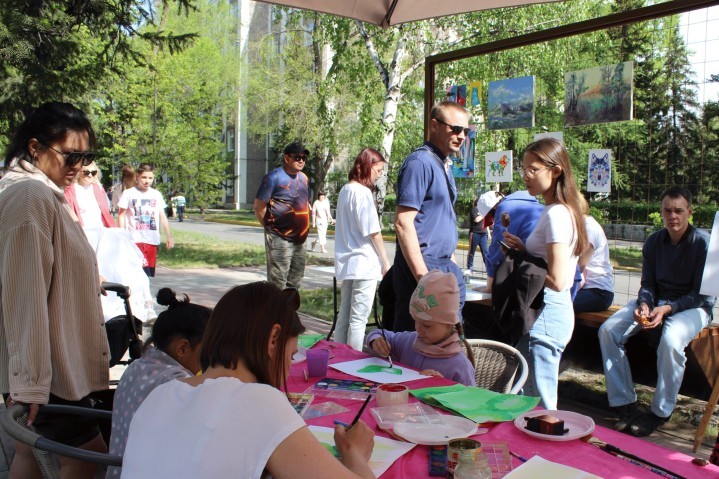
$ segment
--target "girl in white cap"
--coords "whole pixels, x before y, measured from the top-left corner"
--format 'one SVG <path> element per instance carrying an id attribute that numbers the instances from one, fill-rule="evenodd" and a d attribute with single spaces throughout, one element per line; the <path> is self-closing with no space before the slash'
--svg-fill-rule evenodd
<path id="1" fill-rule="evenodd" d="M 450 273 L 444 273 L 438 270 L 432 270 L 421 278 L 410 300 L 410 312 L 415 323 L 416 332 L 397 332 L 385 331 L 386 341 L 382 336 L 382 331 L 378 329 L 371 332 L 366 339 L 367 346 L 379 354 L 385 356 L 391 355 L 392 359 L 403 364 L 420 370 L 422 374 L 444 377 L 465 385 L 476 386 L 474 366 L 463 352 L 460 341 L 464 341 L 462 325 L 459 321 L 459 290 L 456 277 Z"/>

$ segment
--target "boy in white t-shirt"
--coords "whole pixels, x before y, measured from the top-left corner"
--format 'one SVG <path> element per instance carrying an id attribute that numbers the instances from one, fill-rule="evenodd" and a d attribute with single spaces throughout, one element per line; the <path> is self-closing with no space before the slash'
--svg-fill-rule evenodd
<path id="1" fill-rule="evenodd" d="M 119 212 L 118 217 L 120 227 L 129 229 L 135 243 L 144 255 L 143 268 L 148 277 L 154 277 L 158 244 L 162 243 L 158 224 L 158 220 L 165 232 L 167 248 L 171 249 L 174 245 L 171 235 L 167 218 L 164 211 L 167 206 L 161 194 L 151 186 L 154 181 L 154 166 L 144 163 L 137 169 L 136 186 L 124 191 L 118 203 Z"/>

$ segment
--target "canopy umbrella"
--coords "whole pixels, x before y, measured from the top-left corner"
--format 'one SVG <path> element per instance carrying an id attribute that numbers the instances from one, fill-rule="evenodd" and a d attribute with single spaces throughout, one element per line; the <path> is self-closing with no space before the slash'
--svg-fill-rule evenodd
<path id="1" fill-rule="evenodd" d="M 442 2 L 437 0 L 258 0 L 258 1 L 346 17 L 385 27 L 415 21 L 475 11 L 517 6 L 538 3 L 546 3 L 559 0 L 451 0 Z"/>

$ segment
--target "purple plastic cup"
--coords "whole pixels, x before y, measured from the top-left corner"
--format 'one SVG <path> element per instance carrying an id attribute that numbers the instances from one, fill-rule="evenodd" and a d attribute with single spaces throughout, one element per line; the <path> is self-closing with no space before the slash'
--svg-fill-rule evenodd
<path id="1" fill-rule="evenodd" d="M 324 377 L 327 373 L 329 354 L 329 350 L 325 349 L 310 349 L 306 351 L 306 357 L 308 373 L 309 377 Z"/>

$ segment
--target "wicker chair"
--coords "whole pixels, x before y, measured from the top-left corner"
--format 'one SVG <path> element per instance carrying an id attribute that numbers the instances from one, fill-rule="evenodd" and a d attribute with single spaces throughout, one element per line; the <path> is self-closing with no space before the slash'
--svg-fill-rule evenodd
<path id="1" fill-rule="evenodd" d="M 511 346 L 497 341 L 478 339 L 467 339 L 474 355 L 475 376 L 478 387 L 501 393 L 517 394 L 526 382 L 528 375 L 528 366 L 526 360 L 518 350 Z"/>

